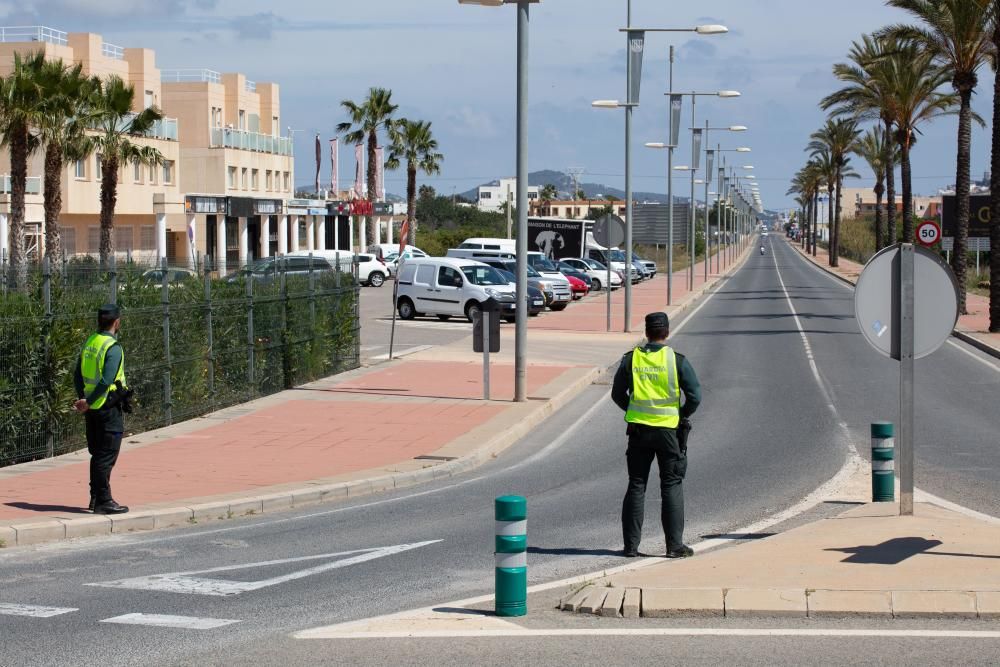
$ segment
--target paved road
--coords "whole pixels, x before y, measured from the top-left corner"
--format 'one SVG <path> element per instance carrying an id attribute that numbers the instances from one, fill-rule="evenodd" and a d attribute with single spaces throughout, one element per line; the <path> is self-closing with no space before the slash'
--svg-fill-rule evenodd
<path id="1" fill-rule="evenodd" d="M 339 663 L 340 650 L 326 642 L 304 644 L 287 636 L 297 630 L 488 593 L 492 583 L 492 497 L 502 493 L 522 493 L 529 498 L 532 583 L 546 581 L 621 563 L 618 515 L 624 484 L 624 439 L 620 412 L 607 399 L 606 385 L 586 390 L 573 404 L 494 462 L 465 477 L 360 501 L 152 534 L 139 534 L 36 549 L 0 551 L 0 603 L 77 609 L 48 618 L 0 615 L 0 663 L 53 665 L 100 660 L 107 664 Z M 779 239 L 771 236 L 768 256 L 753 255 L 747 265 L 695 314 L 672 343 L 691 359 L 706 388 L 692 441 L 687 493 L 690 538 L 734 530 L 795 502 L 840 469 L 850 446 L 865 447 L 869 420 L 894 415 L 893 365 L 870 352 L 853 325 L 850 292 L 809 266 Z M 995 514 L 1000 455 L 989 446 L 988 434 L 997 432 L 998 415 L 985 404 L 1000 375 L 970 354 L 950 347 L 918 366 L 921 401 L 933 400 L 920 426 L 919 483 L 928 490 Z M 154 614 L 236 622 L 209 631 L 102 622 L 128 614 Z M 433 642 L 410 656 L 433 655 L 440 663 L 459 664 L 477 643 Z M 664 549 L 657 519 L 658 493 L 650 490 L 645 551 L 655 553 Z M 539 640 L 525 659 L 554 661 L 571 642 Z M 360 663 L 385 664 L 388 655 L 377 647 L 367 650 L 345 647 Z M 623 659 L 661 640 L 617 641 Z M 821 382 L 814 375 L 791 308 L 800 315 Z M 970 434 L 940 447 L 935 433 Z M 574 653 L 612 644 L 576 640 Z M 359 551 L 398 546 L 399 553 Z M 740 639 L 727 639 L 720 647 L 738 647 Z M 224 569 L 254 563 L 254 568 Z"/>

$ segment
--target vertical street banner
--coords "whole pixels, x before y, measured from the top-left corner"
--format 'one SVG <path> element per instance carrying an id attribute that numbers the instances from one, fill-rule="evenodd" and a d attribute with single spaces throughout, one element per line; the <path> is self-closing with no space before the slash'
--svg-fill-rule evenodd
<path id="1" fill-rule="evenodd" d="M 320 177 L 321 171 L 322 151 L 320 134 L 317 132 L 315 139 L 315 161 L 316 165 L 315 176 L 315 191 L 318 197 L 319 196 L 320 190 Z"/>
<path id="2" fill-rule="evenodd" d="M 677 146 L 679 142 L 679 134 L 682 111 L 683 96 L 679 94 L 670 94 L 670 145 Z"/>
<path id="3" fill-rule="evenodd" d="M 375 149 L 376 169 L 376 179 L 375 188 L 376 196 L 381 200 L 385 200 L 384 179 L 384 148 L 379 147 Z"/>
<path id="4" fill-rule="evenodd" d="M 700 161 L 703 129 L 693 129 L 692 156 L 692 170 L 697 171 L 700 167 Z"/>
<path id="5" fill-rule="evenodd" d="M 706 183 L 711 183 L 711 180 L 713 171 L 715 151 L 712 149 L 706 150 Z"/>
<path id="6" fill-rule="evenodd" d="M 639 103 L 644 46 L 645 32 L 637 30 L 635 31 L 628 31 L 628 55 L 631 72 L 631 76 L 629 84 L 627 103 L 636 105 Z"/>
<path id="7" fill-rule="evenodd" d="M 331 167 L 331 189 L 334 198 L 338 198 L 339 182 L 339 161 L 338 138 L 330 139 Z"/>
<path id="8" fill-rule="evenodd" d="M 353 190 L 356 198 L 364 198 L 365 194 L 364 192 L 363 179 L 364 149 L 363 144 L 360 143 L 355 146 L 356 169 Z"/>

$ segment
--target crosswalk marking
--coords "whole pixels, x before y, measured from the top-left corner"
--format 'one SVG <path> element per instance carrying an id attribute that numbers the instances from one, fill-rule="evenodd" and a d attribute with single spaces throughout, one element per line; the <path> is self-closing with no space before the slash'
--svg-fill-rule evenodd
<path id="1" fill-rule="evenodd" d="M 7 603 L 0 603 L 0 615 L 25 616 L 39 618 L 47 618 L 72 612 L 78 611 L 78 608 L 67 608 L 40 606 Z"/>
<path id="2" fill-rule="evenodd" d="M 109 623 L 183 629 L 202 630 L 209 630 L 240 622 L 239 620 L 227 619 L 191 617 L 187 616 L 135 613 L 131 613 L 115 617 L 101 620 L 102 623 Z"/>

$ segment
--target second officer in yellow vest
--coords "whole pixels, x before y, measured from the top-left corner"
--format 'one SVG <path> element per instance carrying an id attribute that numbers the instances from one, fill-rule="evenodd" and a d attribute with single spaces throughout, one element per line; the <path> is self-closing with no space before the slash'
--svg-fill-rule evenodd
<path id="1" fill-rule="evenodd" d="M 667 313 L 657 312 L 645 316 L 646 344 L 624 355 L 614 379 L 611 398 L 626 414 L 628 445 L 626 454 L 629 482 L 622 509 L 622 521 L 625 557 L 638 556 L 644 515 L 645 492 L 652 462 L 656 459 L 659 469 L 661 497 L 661 521 L 666 538 L 666 556 L 672 558 L 692 556 L 693 552 L 683 541 L 684 517 L 683 481 L 687 468 L 686 430 L 690 428 L 687 418 L 694 413 L 701 401 L 701 391 L 697 377 L 687 359 L 665 344 L 670 330 Z"/>

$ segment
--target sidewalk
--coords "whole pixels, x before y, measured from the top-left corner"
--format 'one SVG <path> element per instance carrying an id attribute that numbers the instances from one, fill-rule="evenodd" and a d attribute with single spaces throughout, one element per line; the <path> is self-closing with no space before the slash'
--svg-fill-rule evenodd
<path id="1" fill-rule="evenodd" d="M 712 277 L 707 285 L 699 279 L 689 294 L 682 271 L 674 279 L 674 307 L 665 308 L 666 282 L 663 275 L 633 288 L 633 333 L 621 333 L 623 291 L 613 294 L 617 328 L 607 333 L 604 295 L 595 295 L 570 305 L 566 311 L 532 318 L 528 345 L 527 402 L 513 403 L 513 326 L 502 327 L 502 352 L 491 357 L 491 401 L 482 401 L 482 363 L 468 337 L 456 343 L 434 347 L 394 361 L 342 374 L 173 426 L 126 438 L 111 481 L 116 499 L 132 509 L 125 515 L 100 516 L 87 513 L 89 456 L 86 451 L 0 469 L 0 547 L 19 546 L 62 539 L 161 528 L 262 513 L 317 502 L 354 497 L 455 475 L 485 462 L 521 438 L 592 383 L 640 339 L 644 314 L 654 309 L 678 313 L 720 278 Z"/>
<path id="2" fill-rule="evenodd" d="M 989 333 L 989 298 L 978 294 L 968 293 L 966 298 L 968 314 L 960 317 L 955 329 L 956 336 L 995 357 L 1000 357 L 1000 333 Z M 797 242 L 791 242 L 790 245 L 827 272 L 831 273 L 854 285 L 864 266 L 841 256 L 838 267 L 830 267 L 828 250 L 817 247 L 817 257 L 810 256 Z"/>
<path id="3" fill-rule="evenodd" d="M 636 617 L 707 616 L 773 616 L 826 617 L 870 616 L 893 618 L 932 617 L 999 619 L 1000 615 L 1000 521 L 970 517 L 929 504 L 917 503 L 913 517 L 899 517 L 897 503 L 862 504 L 834 518 L 817 521 L 779 534 L 681 561 L 662 561 L 652 566 L 600 579 L 561 601 L 563 610 Z"/>

